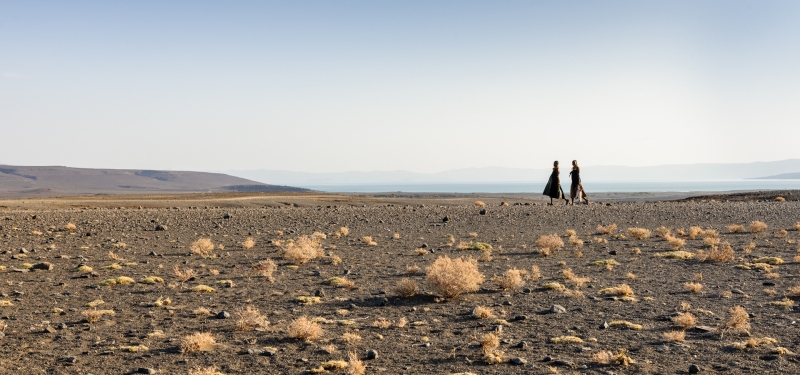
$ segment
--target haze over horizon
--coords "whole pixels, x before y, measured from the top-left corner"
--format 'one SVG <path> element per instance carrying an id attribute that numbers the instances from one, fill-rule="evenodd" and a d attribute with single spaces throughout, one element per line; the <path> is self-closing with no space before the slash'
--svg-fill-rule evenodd
<path id="1" fill-rule="evenodd" d="M 73 2 L 31 1 L 0 4 L 0 126 L 5 142 L 0 151 L 0 163 L 16 165 L 59 165 L 88 168 L 179 170 L 280 170 L 319 172 L 407 170 L 422 173 L 493 166 L 544 169 L 556 158 L 566 164 L 576 158 L 585 166 L 652 166 L 669 164 L 734 163 L 796 159 L 800 94 L 800 23 L 800 3 L 788 1 L 571 2 L 567 3 L 514 1 L 498 3 L 464 1 L 380 3 L 361 1 L 327 3 L 309 2 Z"/>

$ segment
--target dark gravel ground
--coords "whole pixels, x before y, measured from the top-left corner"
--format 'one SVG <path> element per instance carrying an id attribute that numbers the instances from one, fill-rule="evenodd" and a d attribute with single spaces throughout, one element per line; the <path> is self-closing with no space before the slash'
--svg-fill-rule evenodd
<path id="1" fill-rule="evenodd" d="M 408 199 L 402 202 L 376 199 L 361 207 L 356 200 L 333 205 L 276 208 L 174 209 L 49 209 L 0 211 L 0 265 L 4 265 L 0 298 L 13 305 L 0 307 L 0 322 L 8 324 L 0 344 L 0 373 L 125 374 L 146 367 L 165 374 L 185 374 L 195 367 L 215 365 L 224 374 L 301 374 L 329 360 L 346 359 L 349 350 L 363 357 L 369 349 L 377 350 L 378 358 L 366 361 L 368 373 L 404 374 L 595 373 L 685 374 L 693 363 L 705 372 L 752 373 L 800 373 L 794 354 L 773 355 L 778 346 L 800 353 L 797 321 L 800 316 L 791 306 L 777 306 L 789 288 L 800 285 L 797 256 L 800 234 L 793 227 L 800 219 L 800 202 L 777 202 L 759 197 L 744 201 L 624 203 L 611 205 L 543 206 L 508 200 L 509 206 L 500 206 L 500 199 L 486 199 L 485 207 L 426 199 Z M 426 284 L 424 274 L 405 275 L 408 266 L 428 267 L 439 256 L 481 256 L 481 252 L 448 247 L 450 233 L 456 241 L 480 241 L 493 245 L 492 261 L 478 263 L 487 280 L 480 291 L 450 300 L 440 300 Z M 695 225 L 716 230 L 735 249 L 734 261 L 715 263 L 654 257 L 672 248 L 655 234 L 656 227 L 687 228 Z M 716 328 L 724 323 L 732 306 L 743 306 L 751 315 L 751 337 L 772 337 L 778 343 L 737 351 L 728 346 L 749 337 L 688 329 L 684 343 L 666 343 L 661 333 L 676 329 L 669 319 L 687 302 L 701 327 Z M 332 264 L 329 256 L 291 269 L 271 241 L 291 239 L 316 232 L 328 233 L 324 251 L 341 257 L 341 264 Z M 499 335 L 505 360 L 520 358 L 525 364 L 485 364 L 473 338 L 497 330 L 495 321 L 474 319 L 469 315 L 475 306 L 489 306 L 506 322 Z M 287 339 L 286 324 L 300 315 L 325 318 L 323 339 L 308 343 Z M 257 307 L 271 323 L 265 331 L 235 331 L 235 318 L 219 319 L 213 316 L 222 311 L 234 312 L 245 306 Z M 528 270 L 537 265 L 543 278 L 526 282 L 525 289 L 501 292 L 488 279 L 513 267 Z M 569 244 L 548 257 L 540 256 L 533 244 L 540 235 L 563 234 L 570 228 L 586 243 L 578 254 Z M 540 288 L 545 282 L 563 281 L 561 271 L 568 268 L 590 280 L 580 299 Z M 220 345 L 212 351 L 182 354 L 178 350 L 180 338 L 195 332 L 212 332 Z M 589 360 L 593 352 L 626 349 L 635 363 L 627 367 L 597 364 Z M 596 226 L 616 223 L 622 235 L 630 227 L 653 229 L 653 236 L 644 240 L 597 234 Z M 190 253 L 189 244 L 202 236 L 226 247 L 207 260 Z M 637 302 L 606 299 L 597 290 L 626 283 L 634 289 Z M 762 256 L 780 257 L 787 262 L 767 272 L 735 267 Z M 274 284 L 254 274 L 250 265 L 268 257 L 278 263 Z M 395 283 L 408 276 L 422 286 L 422 294 L 405 300 L 396 296 Z M 125 275 L 138 281 L 149 275 L 162 277 L 165 283 L 97 286 L 102 280 Z M 92 325 L 82 320 L 88 302 L 100 299 L 106 302 L 96 308 L 115 311 Z M 747 224 L 757 219 L 769 225 L 763 233 L 728 233 L 727 224 Z M 328 278 L 345 274 L 357 287 L 348 290 L 324 284 Z M 621 320 L 641 325 L 642 330 L 600 329 L 602 323 Z M 196 279 L 181 283 L 171 273 L 175 266 L 197 270 Z M 409 321 L 405 327 L 379 328 L 371 326 L 378 318 Z M 320 303 L 302 307 L 294 298 L 310 295 L 322 290 Z M 553 344 L 550 338 L 567 335 L 581 337 L 583 344 Z M 704 247 L 702 239 L 688 240 L 684 249 L 693 253 Z M 28 271 L 24 263 L 34 264 L 49 261 L 54 269 Z M 91 266 L 98 277 L 85 277 L 74 269 L 81 264 Z M 200 283 L 214 287 L 214 293 L 200 294 L 189 290 Z M 685 292 L 685 282 L 702 283 L 702 294 Z M 620 264 L 611 269 L 591 263 L 612 258 Z M 247 237 L 254 237 L 256 246 L 246 251 L 238 244 Z M 345 332 L 359 334 L 361 342 L 347 343 L 342 339 Z M 344 225 L 351 230 L 346 238 L 329 236 Z M 168 307 L 151 307 L 159 297 L 172 299 Z M 566 313 L 546 314 L 553 304 L 564 306 Z M 365 246 L 362 236 L 372 236 L 378 246 Z M 147 351 L 131 352 L 128 346 L 146 345 Z M 112 263 L 131 263 L 119 269 L 104 269 Z M 418 255 L 414 250 L 425 244 L 430 253 Z M 749 254 L 742 250 L 751 242 L 758 246 Z M 76 225 L 74 232 L 61 229 L 69 222 Z M 126 261 L 111 260 L 110 250 Z M 194 314 L 202 306 L 211 314 Z M 218 283 L 230 279 L 232 288 Z"/>

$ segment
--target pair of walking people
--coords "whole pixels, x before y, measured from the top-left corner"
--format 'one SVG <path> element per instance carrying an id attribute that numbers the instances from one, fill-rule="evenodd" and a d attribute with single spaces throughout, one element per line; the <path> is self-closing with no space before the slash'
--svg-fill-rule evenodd
<path id="1" fill-rule="evenodd" d="M 574 204 L 575 200 L 577 199 L 579 203 L 584 199 L 587 205 L 590 203 L 582 186 L 580 176 L 580 169 L 576 160 L 572 160 L 572 170 L 570 173 L 571 180 L 570 193 L 570 199 L 566 198 L 560 184 L 560 179 L 559 162 L 555 161 L 553 165 L 553 171 L 545 188 L 543 194 L 550 197 L 550 205 L 554 205 L 554 199 L 564 199 L 567 205 Z"/>

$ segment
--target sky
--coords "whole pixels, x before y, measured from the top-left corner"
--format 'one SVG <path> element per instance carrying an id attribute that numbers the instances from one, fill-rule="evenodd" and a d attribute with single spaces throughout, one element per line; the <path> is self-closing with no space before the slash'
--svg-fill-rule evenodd
<path id="1" fill-rule="evenodd" d="M 578 159 L 582 165 L 646 165 L 767 161 L 800 158 L 800 2 L 792 1 L 284 1 L 0 1 L 0 165 L 62 165 L 75 167 L 193 170 L 267 169 L 318 172 L 397 170 L 428 172 L 477 167 L 547 168 L 553 161 Z"/>

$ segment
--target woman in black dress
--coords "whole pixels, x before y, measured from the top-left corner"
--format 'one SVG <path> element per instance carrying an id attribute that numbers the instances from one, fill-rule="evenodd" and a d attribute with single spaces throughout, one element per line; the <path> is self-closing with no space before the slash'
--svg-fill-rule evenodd
<path id="1" fill-rule="evenodd" d="M 553 199 L 564 199 L 567 205 L 570 201 L 565 197 L 562 189 L 560 183 L 560 179 L 559 164 L 556 160 L 553 165 L 553 170 L 550 177 L 548 182 L 544 190 L 543 195 L 549 196 L 551 200 L 549 205 L 553 205 Z"/>
<path id="2" fill-rule="evenodd" d="M 580 204 L 582 199 L 585 199 L 587 205 L 590 203 L 582 186 L 580 176 L 580 169 L 576 160 L 572 160 L 572 170 L 570 173 L 571 180 L 571 184 L 570 193 L 573 206 L 576 198 Z"/>

